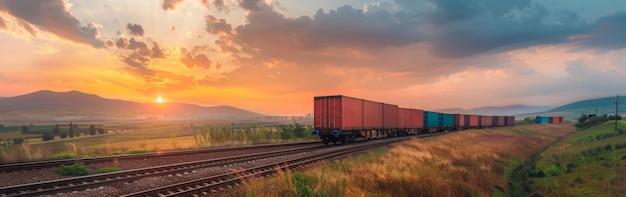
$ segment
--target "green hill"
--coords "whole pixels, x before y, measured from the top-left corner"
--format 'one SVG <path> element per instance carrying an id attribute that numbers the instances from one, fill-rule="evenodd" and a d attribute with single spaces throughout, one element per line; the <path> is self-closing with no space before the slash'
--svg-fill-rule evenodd
<path id="1" fill-rule="evenodd" d="M 614 122 L 610 121 L 609 122 L 587 129 L 577 131 L 567 136 L 541 153 L 538 160 L 533 166 L 529 175 L 528 184 L 530 190 L 535 192 L 536 196 L 623 196 L 626 192 L 626 157 L 626 123 L 619 120 L 619 131 L 614 131 Z"/>
<path id="2" fill-rule="evenodd" d="M 538 115 L 541 116 L 563 116 L 569 121 L 575 121 L 582 114 L 596 114 L 596 109 L 598 115 L 611 114 L 615 113 L 615 97 L 605 97 L 607 98 L 602 98 L 586 100 L 576 102 L 557 107 L 547 111 L 539 113 L 534 113 L 519 115 L 519 117 L 533 117 Z M 622 114 L 626 113 L 626 98 L 620 97 L 620 104 L 618 107 L 618 114 Z"/>

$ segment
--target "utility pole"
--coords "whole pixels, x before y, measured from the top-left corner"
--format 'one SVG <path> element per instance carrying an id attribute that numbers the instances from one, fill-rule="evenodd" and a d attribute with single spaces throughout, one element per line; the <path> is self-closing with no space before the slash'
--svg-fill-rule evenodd
<path id="1" fill-rule="evenodd" d="M 619 100 L 619 94 L 616 94 L 616 100 L 614 102 L 616 107 L 615 108 L 615 112 L 614 116 L 615 122 L 615 131 L 617 131 L 617 120 L 618 122 L 617 118 L 618 110 L 618 105 L 620 101 Z"/>

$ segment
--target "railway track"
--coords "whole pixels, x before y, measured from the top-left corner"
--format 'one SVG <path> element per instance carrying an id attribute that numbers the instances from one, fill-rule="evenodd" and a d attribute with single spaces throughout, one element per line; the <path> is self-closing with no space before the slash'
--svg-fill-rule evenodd
<path id="1" fill-rule="evenodd" d="M 282 161 L 241 170 L 191 181 L 183 182 L 156 188 L 124 195 L 124 197 L 147 196 L 203 196 L 217 193 L 233 187 L 239 186 L 243 180 L 260 177 L 270 176 L 280 170 L 281 171 L 288 169 L 292 170 L 297 168 L 344 155 L 359 152 L 376 147 L 384 146 L 408 139 L 406 138 L 395 138 L 382 141 L 367 143 L 356 144 L 352 146 L 346 146 L 337 151 L 329 151 L 309 156 Z"/>
<path id="2" fill-rule="evenodd" d="M 58 167 L 62 165 L 71 165 L 78 161 L 86 165 L 97 163 L 111 162 L 116 159 L 119 161 L 126 160 L 136 160 L 154 157 L 174 156 L 183 155 L 213 153 L 224 152 L 239 151 L 249 149 L 278 148 L 276 147 L 295 147 L 309 145 L 319 144 L 319 142 L 304 142 L 302 143 L 272 144 L 265 145 L 243 146 L 236 147 L 216 148 L 199 149 L 179 151 L 172 151 L 142 154 L 120 155 L 97 157 L 70 159 L 43 161 L 30 162 L 12 163 L 0 165 L 0 174 L 8 172 L 23 171 L 46 168 Z"/>
<path id="3" fill-rule="evenodd" d="M 249 163 L 267 158 L 312 151 L 327 148 L 336 148 L 341 147 L 342 150 L 303 158 L 280 162 L 253 168 L 254 174 L 249 170 L 244 170 L 236 172 L 223 176 L 214 176 L 210 183 L 210 187 L 203 183 L 203 185 L 212 188 L 229 187 L 230 182 L 235 185 L 240 183 L 236 180 L 229 180 L 235 177 L 248 177 L 272 174 L 271 170 L 276 170 L 278 165 L 283 170 L 288 168 L 292 169 L 298 166 L 305 165 L 340 155 L 358 151 L 376 146 L 380 146 L 411 138 L 412 137 L 404 137 L 402 138 L 393 138 L 380 141 L 376 140 L 369 143 L 356 143 L 350 146 L 326 146 L 317 141 L 318 146 L 310 146 L 302 148 L 296 148 L 284 150 L 212 159 L 174 164 L 109 173 L 92 175 L 56 180 L 26 184 L 4 187 L 0 187 L 0 196 L 28 196 L 45 195 L 83 190 L 100 186 L 110 185 L 120 182 L 125 182 L 129 183 L 147 177 L 169 175 L 188 172 L 198 169 L 214 167 L 223 167 L 245 163 Z M 444 133 L 437 133 L 418 136 L 416 137 L 427 137 Z M 215 189 L 203 190 L 203 192 L 215 192 Z M 134 193 L 131 195 L 144 195 L 140 193 Z M 179 195 L 185 195 L 188 193 L 182 193 Z M 228 176 L 228 180 L 223 178 Z M 187 188 L 197 188 L 195 186 Z"/>
<path id="4" fill-rule="evenodd" d="M 238 163 L 250 162 L 259 159 L 303 152 L 323 148 L 323 145 L 311 147 L 295 148 L 286 150 L 267 152 L 237 156 L 228 157 L 198 161 L 181 163 L 168 165 L 123 171 L 103 174 L 90 175 L 78 177 L 57 180 L 4 187 L 0 188 L 0 196 L 30 196 L 51 194 L 78 190 L 92 188 L 117 182 L 128 182 L 146 177 L 171 174 L 191 171 L 196 169 L 220 166 L 235 165 Z"/>

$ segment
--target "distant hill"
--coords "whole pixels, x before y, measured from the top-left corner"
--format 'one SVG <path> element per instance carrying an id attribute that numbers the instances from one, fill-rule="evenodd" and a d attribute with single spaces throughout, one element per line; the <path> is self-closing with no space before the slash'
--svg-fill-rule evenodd
<path id="1" fill-rule="evenodd" d="M 43 90 L 27 94 L 13 97 L 6 97 L 0 98 L 0 118 L 7 120 L 40 119 L 70 119 L 81 118 L 85 119 L 110 118 L 124 118 L 151 117 L 177 119 L 205 119 L 228 118 L 248 118 L 264 115 L 229 106 L 202 107 L 198 105 L 182 103 L 142 103 L 120 100 L 103 98 L 97 95 L 84 93 L 79 91 L 57 92 Z"/>
<path id="2" fill-rule="evenodd" d="M 602 98 L 585 100 L 576 102 L 553 108 L 544 112 L 538 113 L 532 113 L 520 115 L 519 117 L 533 117 L 538 115 L 543 116 L 564 116 L 566 120 L 575 121 L 582 114 L 596 114 L 596 108 L 598 115 L 602 115 L 615 113 L 615 97 L 605 97 L 607 98 Z M 620 104 L 618 110 L 618 114 L 622 114 L 626 113 L 626 99 L 620 96 Z"/>
<path id="3" fill-rule="evenodd" d="M 470 109 L 469 110 L 457 108 L 446 109 L 434 110 L 437 111 L 447 113 L 475 114 L 480 115 L 503 115 L 510 116 L 514 115 L 523 114 L 543 112 L 551 109 L 555 107 L 551 106 L 538 106 L 516 105 L 509 106 L 502 106 L 498 107 L 492 106 L 483 107 Z"/>
<path id="4" fill-rule="evenodd" d="M 595 114 L 597 106 L 598 114 L 602 114 L 615 113 L 615 97 L 608 97 L 604 98 L 585 100 L 576 102 L 558 107 L 546 112 L 574 112 L 586 114 Z M 618 109 L 621 113 L 626 112 L 626 103 L 624 103 L 625 100 L 622 96 L 620 99 L 620 104 Z"/>

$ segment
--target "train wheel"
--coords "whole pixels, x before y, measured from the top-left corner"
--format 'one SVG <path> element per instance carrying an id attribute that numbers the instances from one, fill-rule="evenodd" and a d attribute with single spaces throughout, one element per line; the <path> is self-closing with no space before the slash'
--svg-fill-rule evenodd
<path id="1" fill-rule="evenodd" d="M 323 138 L 323 143 L 326 145 L 328 145 L 330 141 L 329 140 L 328 138 Z"/>

